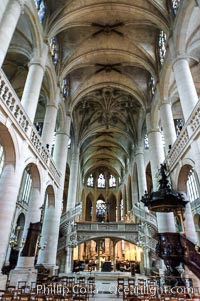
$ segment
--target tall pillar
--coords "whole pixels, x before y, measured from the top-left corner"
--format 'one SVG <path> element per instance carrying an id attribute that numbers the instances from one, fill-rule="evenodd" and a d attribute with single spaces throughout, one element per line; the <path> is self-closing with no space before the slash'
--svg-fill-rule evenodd
<path id="1" fill-rule="evenodd" d="M 72 259 L 73 261 L 72 256 L 73 252 L 72 248 L 68 247 L 66 247 L 66 256 L 65 269 L 65 273 L 71 273 L 72 271 Z"/>
<path id="2" fill-rule="evenodd" d="M 92 222 L 96 222 L 96 200 L 93 200 L 92 205 Z"/>
<path id="3" fill-rule="evenodd" d="M 56 134 L 56 139 L 53 157 L 56 166 L 59 171 L 60 171 L 61 175 L 60 185 L 62 188 L 64 184 L 66 167 L 68 151 L 68 144 L 70 136 L 70 132 L 71 120 L 70 114 L 69 113 L 66 117 L 66 123 L 65 130 L 61 131 L 58 131 Z"/>
<path id="4" fill-rule="evenodd" d="M 67 203 L 67 211 L 75 207 L 77 194 L 78 175 L 79 161 L 79 155 L 80 153 L 78 147 L 77 150 L 73 152 L 72 157 L 70 168 L 69 188 L 68 192 Z"/>
<path id="5" fill-rule="evenodd" d="M 40 58 L 33 58 L 29 64 L 29 69 L 24 89 L 22 97 L 21 102 L 27 114 L 32 122 L 34 122 L 34 120 L 37 108 L 39 98 L 43 79 L 45 70 L 45 66 L 48 52 L 48 45 L 44 44 L 42 57 Z"/>
<path id="6" fill-rule="evenodd" d="M 2 0 L 4 1 L 0 1 L 0 23 L 1 21 L 3 16 L 5 12 L 7 6 L 9 2 L 9 0 Z"/>
<path id="7" fill-rule="evenodd" d="M 58 229 L 57 224 L 60 219 L 61 211 L 61 205 L 59 208 L 55 208 L 55 206 L 51 205 L 49 205 L 46 209 L 45 211 L 42 229 L 40 244 L 41 248 L 38 255 L 37 264 L 42 264 L 47 268 L 54 268 L 56 265 L 56 258 L 57 244 L 55 244 L 55 241 L 57 241 Z M 53 227 L 52 228 L 52 224 L 57 226 Z"/>
<path id="8" fill-rule="evenodd" d="M 98 252 L 97 263 L 98 261 L 97 266 L 97 271 L 101 271 L 101 267 L 100 254 L 100 240 L 98 240 L 97 243 L 97 248 Z"/>
<path id="9" fill-rule="evenodd" d="M 138 147 L 136 150 L 135 156 L 135 160 L 137 164 L 137 172 L 138 180 L 139 196 L 139 200 L 143 199 L 142 198 L 142 197 L 147 189 L 146 175 L 144 161 L 144 152 L 142 147 Z"/>
<path id="10" fill-rule="evenodd" d="M 59 234 L 60 218 L 63 199 L 63 193 L 65 176 L 67 159 L 68 151 L 68 145 L 70 128 L 71 120 L 71 116 L 67 115 L 65 132 L 58 132 L 56 135 L 56 140 L 54 152 L 53 156 L 54 158 L 55 164 L 60 173 L 61 173 L 60 184 L 55 196 L 55 207 L 51 206 L 46 211 L 44 218 L 42 230 L 42 243 L 46 241 L 47 242 L 47 246 L 44 250 L 40 250 L 38 256 L 38 262 L 50 267 L 54 268 L 56 264 L 57 247 L 57 243 Z"/>
<path id="11" fill-rule="evenodd" d="M 0 25 L 0 42 L 1 40 L 0 47 L 0 68 L 1 68 L 8 50 L 10 43 L 16 28 L 16 26 L 20 17 L 20 15 L 23 9 L 24 1 L 25 0 L 10 0 L 2 17 Z"/>
<path id="12" fill-rule="evenodd" d="M 112 257 L 113 261 L 113 269 L 115 273 L 116 269 L 116 257 L 115 252 L 116 242 L 118 242 L 114 239 L 113 238 L 112 243 L 113 243 L 112 248 L 113 246 L 112 250 L 113 258 Z"/>
<path id="13" fill-rule="evenodd" d="M 116 214 L 117 212 L 116 217 L 116 222 L 119 222 L 121 219 L 121 215 L 120 200 L 118 196 L 117 199 L 117 203 Z"/>
<path id="14" fill-rule="evenodd" d="M 152 176 L 153 184 L 153 190 L 155 191 L 159 188 L 158 185 L 158 181 L 156 176 L 158 173 L 158 169 L 160 168 L 160 164 L 163 163 L 164 159 L 164 152 L 163 148 L 162 141 L 161 133 L 159 129 L 151 129 L 151 118 L 150 113 L 148 113 L 146 118 L 148 137 L 149 145 L 150 159 Z M 158 231 L 159 233 L 170 232 L 176 232 L 175 222 L 173 213 L 171 212 L 169 213 L 157 213 Z"/>
<path id="15" fill-rule="evenodd" d="M 188 64 L 188 59 L 185 57 L 181 57 L 181 56 L 174 60 L 173 69 L 176 81 L 178 91 L 182 108 L 185 121 L 187 121 L 188 118 L 193 110 L 195 106 L 198 101 L 198 97 L 194 83 L 190 69 L 189 62 Z"/>
<path id="16" fill-rule="evenodd" d="M 123 205 L 123 220 L 126 215 L 127 213 L 127 206 L 126 191 L 126 187 L 124 184 L 123 193 L 122 191 Z"/>
<path id="17" fill-rule="evenodd" d="M 42 139 L 44 143 L 45 144 L 49 146 L 49 150 L 51 150 L 52 145 L 53 141 L 53 137 L 55 129 L 56 123 L 57 111 L 58 109 L 56 105 L 54 104 L 48 104 L 46 107 L 46 111 L 45 115 L 43 128 L 42 133 Z"/>
<path id="18" fill-rule="evenodd" d="M 20 178 L 15 171 L 15 169 L 14 165 L 10 164 L 5 164 L 3 170 L 0 180 L 0 235 L 1 239 L 0 248 L 0 274 L 6 258 L 6 254 L 9 241 L 10 234 L 12 229 L 11 230 L 12 221 L 14 214 L 16 206 L 16 202 L 20 183 Z"/>
<path id="19" fill-rule="evenodd" d="M 146 247 L 143 249 L 144 255 L 144 267 L 147 274 L 150 272 L 150 264 L 149 255 L 149 251 L 148 247 Z"/>
<path id="20" fill-rule="evenodd" d="M 167 102 L 163 102 L 161 105 L 160 110 L 162 127 L 163 129 L 164 136 L 166 148 L 167 152 L 169 149 L 169 145 L 173 145 L 176 139 L 176 135 L 174 123 L 171 107 L 171 104 Z"/>

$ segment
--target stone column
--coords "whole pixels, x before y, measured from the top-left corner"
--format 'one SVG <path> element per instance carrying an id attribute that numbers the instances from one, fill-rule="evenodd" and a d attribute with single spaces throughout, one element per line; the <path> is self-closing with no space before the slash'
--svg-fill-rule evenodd
<path id="1" fill-rule="evenodd" d="M 53 139 L 54 131 L 55 131 L 57 112 L 58 108 L 57 107 L 55 104 L 48 104 L 46 107 L 46 111 L 45 115 L 43 128 L 42 133 L 42 137 L 44 144 L 48 145 L 49 150 L 51 150 Z"/>
<path id="2" fill-rule="evenodd" d="M 92 205 L 92 222 L 96 222 L 96 200 L 93 200 Z"/>
<path id="3" fill-rule="evenodd" d="M 161 105 L 160 110 L 162 127 L 163 127 L 164 138 L 165 140 L 166 149 L 167 153 L 169 149 L 169 145 L 173 145 L 176 139 L 176 135 L 174 123 L 171 107 L 171 104 L 167 102 L 163 102 Z"/>
<path id="4" fill-rule="evenodd" d="M 139 191 L 139 200 L 143 199 L 142 198 L 142 197 L 147 189 L 146 176 L 144 161 L 144 152 L 142 147 L 138 147 L 136 150 L 135 155 L 135 159 L 137 166 L 138 185 Z"/>
<path id="5" fill-rule="evenodd" d="M 154 191 L 158 190 L 158 183 L 157 176 L 159 167 L 160 169 L 160 164 L 163 163 L 164 159 L 164 152 L 162 143 L 162 139 L 160 130 L 158 128 L 152 129 L 151 126 L 151 117 L 149 112 L 146 119 L 148 136 L 149 144 L 150 159 L 153 184 L 153 189 Z M 173 213 L 171 212 L 169 213 L 157 213 L 158 231 L 159 233 L 168 232 L 176 232 L 175 222 Z"/>
<path id="6" fill-rule="evenodd" d="M 66 256 L 65 269 L 65 273 L 71 273 L 72 271 L 72 255 L 73 251 L 72 253 L 72 248 L 68 247 L 66 247 Z"/>
<path id="7" fill-rule="evenodd" d="M 61 205 L 60 208 L 56 208 L 52 205 L 51 205 L 47 207 L 45 211 L 42 229 L 40 244 L 41 248 L 39 251 L 38 257 L 37 264 L 43 264 L 46 268 L 50 268 L 50 269 L 56 266 L 56 259 L 55 252 L 56 254 L 55 245 L 57 248 L 57 244 L 55 244 L 55 240 L 57 241 L 57 237 L 58 233 L 57 234 L 58 229 L 57 224 L 60 219 L 61 211 Z M 57 226 L 53 226 L 52 228 L 52 224 Z"/>
<path id="8" fill-rule="evenodd" d="M 144 247 L 143 251 L 144 253 L 144 267 L 146 272 L 148 273 L 150 270 L 150 264 L 149 255 L 149 251 L 148 247 Z"/>
<path id="9" fill-rule="evenodd" d="M 112 246 L 113 262 L 113 270 L 115 273 L 116 269 L 116 257 L 115 253 L 116 241 L 114 238 L 112 241 L 113 245 Z"/>
<path id="10" fill-rule="evenodd" d="M 117 246 L 118 246 L 118 254 L 117 254 L 119 258 L 119 260 L 125 259 L 123 257 L 122 243 L 122 241 L 120 241 Z"/>
<path id="11" fill-rule="evenodd" d="M 70 168 L 69 188 L 68 192 L 67 203 L 67 211 L 74 208 L 76 203 L 77 191 L 78 177 L 79 159 L 79 155 L 80 153 L 78 147 L 77 150 L 73 152 L 72 157 Z"/>
<path id="12" fill-rule="evenodd" d="M 56 134 L 56 139 L 53 157 L 56 166 L 59 171 L 60 171 L 61 175 L 60 185 L 62 188 L 64 183 L 65 177 L 66 165 L 67 161 L 68 149 L 68 144 L 70 136 L 70 132 L 71 120 L 70 114 L 69 113 L 66 117 L 66 121 L 65 130 L 61 131 L 58 131 Z"/>
<path id="13" fill-rule="evenodd" d="M 2 17 L 0 25 L 0 42 L 1 40 L 0 47 L 0 66 L 1 68 L 4 61 L 6 55 L 12 38 L 16 28 L 17 23 L 20 17 L 20 15 L 23 9 L 24 1 L 25 0 L 10 0 Z"/>
<path id="14" fill-rule="evenodd" d="M 123 218 L 126 216 L 127 212 L 127 207 L 126 192 L 126 186 L 124 186 L 122 194 L 123 202 Z"/>
<path id="15" fill-rule="evenodd" d="M 42 57 L 40 58 L 33 58 L 29 64 L 29 69 L 24 89 L 22 97 L 21 102 L 27 114 L 32 122 L 34 122 L 34 120 L 37 108 L 39 98 L 43 79 L 45 70 L 45 65 L 47 57 L 48 51 L 48 45 L 44 44 Z"/>
<path id="16" fill-rule="evenodd" d="M 60 184 L 55 196 L 55 207 L 50 206 L 45 213 L 42 231 L 42 242 L 47 242 L 47 246 L 44 250 L 40 250 L 38 257 L 38 263 L 42 263 L 46 266 L 54 268 L 56 264 L 57 246 L 58 237 L 59 233 L 60 220 L 63 197 L 63 193 L 66 168 L 67 159 L 68 151 L 68 146 L 70 127 L 71 122 L 71 118 L 68 114 L 66 122 L 66 130 L 62 132 L 58 132 L 56 135 L 56 139 L 55 148 L 53 156 L 54 158 L 55 164 L 60 173 L 61 173 Z"/>
<path id="17" fill-rule="evenodd" d="M 64 185 L 66 168 L 68 151 L 68 147 L 69 137 L 71 122 L 71 117 L 69 113 L 67 116 L 65 128 L 66 130 L 62 132 L 61 131 L 56 133 L 56 141 L 53 156 L 54 161 L 57 168 L 60 172 L 61 173 L 60 184 L 56 194 L 56 204 L 57 204 L 54 211 L 56 222 L 55 224 L 54 222 L 54 230 L 53 237 L 54 241 L 57 240 L 59 233 L 60 222 L 61 208 L 63 200 L 63 189 Z M 51 254 L 46 252 L 46 256 L 44 253 L 43 257 L 46 263 L 50 261 L 54 263 L 56 262 L 57 247 L 57 243 L 53 243 L 55 244 L 51 245 L 51 250 L 47 251 L 52 253 Z M 71 269 L 71 255 L 72 249 L 67 247 L 66 248 L 67 256 L 70 256 L 69 261 L 66 257 L 67 260 L 65 264 L 65 271 L 69 269 Z M 48 220 L 50 221 L 50 217 Z M 50 232 L 49 235 L 51 235 Z"/>
<path id="18" fill-rule="evenodd" d="M 97 243 L 98 255 L 97 260 L 98 262 L 97 267 L 97 271 L 101 271 L 101 267 L 100 254 L 100 240 L 98 240 Z"/>
<path id="19" fill-rule="evenodd" d="M 4 1 L 0 1 L 0 23 L 1 21 L 6 9 L 9 2 L 9 0 L 2 0 Z"/>
<path id="20" fill-rule="evenodd" d="M 9 239 L 12 229 L 11 230 L 12 221 L 14 214 L 16 206 L 16 202 L 20 183 L 20 178 L 15 169 L 14 165 L 10 164 L 5 164 L 1 175 L 0 182 L 0 235 L 1 239 L 0 248 L 0 274 L 1 276 L 1 271 L 5 260 L 6 258 L 6 254 L 9 241 Z"/>
<path id="21" fill-rule="evenodd" d="M 193 110 L 195 106 L 198 101 L 198 97 L 194 83 L 187 58 L 181 56 L 174 60 L 173 69 L 176 81 L 178 91 L 182 108 L 185 121 L 187 121 L 188 118 Z"/>
<path id="22" fill-rule="evenodd" d="M 116 218 L 116 222 L 119 222 L 121 219 L 121 213 L 120 204 L 120 200 L 118 196 L 117 201 L 117 206 L 116 211 L 117 213 Z"/>

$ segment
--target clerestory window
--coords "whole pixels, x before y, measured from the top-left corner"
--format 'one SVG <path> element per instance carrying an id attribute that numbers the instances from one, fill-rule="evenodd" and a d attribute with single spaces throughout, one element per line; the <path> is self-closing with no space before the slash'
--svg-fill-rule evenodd
<path id="1" fill-rule="evenodd" d="M 181 2 L 181 0 L 171 0 L 171 3 L 174 16 L 176 16 L 177 12 Z"/>
<path id="2" fill-rule="evenodd" d="M 102 172 L 101 174 L 100 172 L 97 183 L 98 188 L 105 188 L 106 184 L 105 186 L 105 178 Z"/>
<path id="3" fill-rule="evenodd" d="M 161 30 L 159 36 L 158 44 L 159 50 L 159 58 L 161 65 L 165 62 L 164 61 L 166 53 L 166 43 L 167 37 L 165 33 L 163 33 L 165 32 Z"/>
<path id="4" fill-rule="evenodd" d="M 109 182 L 109 188 L 116 187 L 116 180 L 114 176 L 110 175 Z"/>
<path id="5" fill-rule="evenodd" d="M 87 186 L 90 187 L 94 187 L 94 178 L 92 174 L 91 174 L 88 179 L 87 182 Z"/>

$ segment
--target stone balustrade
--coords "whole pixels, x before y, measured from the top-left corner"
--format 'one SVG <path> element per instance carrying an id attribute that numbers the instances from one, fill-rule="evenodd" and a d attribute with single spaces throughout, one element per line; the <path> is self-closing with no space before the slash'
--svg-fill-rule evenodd
<path id="1" fill-rule="evenodd" d="M 73 208 L 63 214 L 62 213 L 61 219 L 61 223 L 59 224 L 63 225 L 64 223 L 69 221 L 70 220 L 71 220 L 77 216 L 81 214 L 82 209 L 82 205 L 81 203 L 79 204 Z"/>
<path id="2" fill-rule="evenodd" d="M 81 243 L 88 240 L 95 239 L 102 237 L 118 238 L 119 239 L 126 240 L 136 245 L 138 238 L 139 225 L 134 223 L 129 223 L 111 222 L 107 223 L 87 222 L 80 222 L 76 224 L 76 228 L 77 238 L 78 243 Z"/>
<path id="3" fill-rule="evenodd" d="M 133 211 L 135 216 L 139 218 L 142 221 L 144 221 L 148 223 L 153 226 L 153 227 L 157 229 L 157 222 L 156 215 L 155 217 L 152 213 L 148 212 L 148 213 L 143 210 L 145 209 L 142 209 L 136 206 L 134 206 Z"/>
<path id="4" fill-rule="evenodd" d="M 178 161 L 179 159 L 189 146 L 192 139 L 199 134 L 200 130 L 200 100 L 199 100 L 190 116 L 181 131 L 175 142 L 172 147 L 172 148 L 169 153 L 166 160 L 168 163 L 170 170 L 171 170 Z"/>
<path id="5" fill-rule="evenodd" d="M 24 137 L 29 144 L 36 156 L 40 161 L 43 166 L 48 170 L 50 175 L 57 185 L 59 185 L 60 175 L 56 168 L 54 163 L 50 154 L 36 130 L 35 127 L 25 112 L 18 97 L 12 87 L 2 70 L 0 70 L 0 97 L 1 101 L 0 104 L 1 108 L 20 133 L 22 137 Z"/>

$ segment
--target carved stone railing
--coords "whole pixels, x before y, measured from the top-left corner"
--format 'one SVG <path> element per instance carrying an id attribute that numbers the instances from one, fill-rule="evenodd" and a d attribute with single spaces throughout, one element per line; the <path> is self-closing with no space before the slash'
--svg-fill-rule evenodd
<path id="1" fill-rule="evenodd" d="M 20 133 L 26 140 L 30 145 L 38 158 L 48 171 L 50 175 L 55 182 L 59 185 L 60 174 L 57 170 L 50 154 L 36 130 L 35 127 L 25 112 L 23 107 L 19 99 L 5 75 L 1 69 L 0 72 L 0 106 L 2 110 L 9 118 L 16 127 L 16 128 Z"/>
<path id="2" fill-rule="evenodd" d="M 200 131 L 200 100 L 199 100 L 190 116 L 185 124 L 182 129 L 180 133 L 172 147 L 172 148 L 169 153 L 166 160 L 168 163 L 170 169 L 172 169 L 174 164 L 176 164 L 177 161 L 185 151 L 189 145 L 192 138 L 193 139 Z"/>
<path id="3" fill-rule="evenodd" d="M 88 240 L 93 239 L 97 239 L 102 237 L 117 238 L 129 241 L 130 242 L 136 244 L 138 239 L 138 235 L 139 225 L 134 223 L 109 223 L 85 222 L 81 222 L 76 224 L 77 238 L 78 242 L 81 243 Z"/>
<path id="4" fill-rule="evenodd" d="M 98 239 L 103 237 L 116 238 L 126 240 L 134 244 L 137 244 L 139 231 L 139 224 L 131 223 L 123 223 L 117 222 L 119 223 L 113 222 L 109 223 L 87 222 L 78 222 L 71 227 L 72 232 L 66 230 L 62 237 L 59 239 L 58 246 L 58 250 L 59 252 L 66 248 L 67 241 L 70 241 L 72 235 L 77 238 L 77 243 L 79 244 L 85 241 L 93 239 Z M 145 234 L 145 246 L 154 252 L 157 244 L 157 240 Z M 70 223 L 68 220 L 68 227 Z"/>
<path id="5" fill-rule="evenodd" d="M 72 209 L 71 209 L 63 214 L 62 213 L 61 220 L 60 225 L 61 225 L 67 221 L 71 220 L 78 215 L 80 215 L 82 210 L 82 205 L 81 203 L 79 204 Z"/>
<path id="6" fill-rule="evenodd" d="M 143 210 L 145 209 L 142 209 L 136 206 L 134 206 L 133 209 L 133 214 L 137 217 L 142 221 L 146 222 L 153 226 L 157 229 L 157 220 L 156 215 L 155 217 L 152 213 L 148 212 L 148 213 Z"/>

